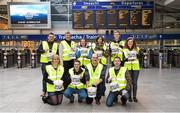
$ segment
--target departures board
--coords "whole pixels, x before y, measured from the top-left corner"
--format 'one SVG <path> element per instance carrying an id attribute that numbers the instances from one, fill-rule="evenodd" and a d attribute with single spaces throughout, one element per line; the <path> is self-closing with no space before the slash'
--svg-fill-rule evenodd
<path id="1" fill-rule="evenodd" d="M 73 2 L 72 5 L 72 15 L 73 15 L 72 19 L 73 25 L 71 26 L 75 29 L 145 29 L 152 28 L 153 23 L 154 3 L 153 1 L 122 1 L 118 2 Z"/>

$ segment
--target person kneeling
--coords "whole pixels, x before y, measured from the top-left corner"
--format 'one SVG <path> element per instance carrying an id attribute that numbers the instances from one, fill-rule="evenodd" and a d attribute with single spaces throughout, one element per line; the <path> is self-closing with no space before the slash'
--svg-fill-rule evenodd
<path id="1" fill-rule="evenodd" d="M 121 61 L 119 57 L 115 57 L 114 62 L 114 67 L 112 67 L 109 69 L 109 73 L 106 80 L 107 83 L 110 83 L 110 91 L 106 101 L 106 104 L 108 107 L 113 106 L 114 99 L 117 99 L 118 95 L 122 95 L 121 96 L 122 105 L 126 105 L 126 103 L 129 97 L 128 91 L 130 88 L 131 82 L 131 78 L 126 67 L 121 67 Z"/>
<path id="2" fill-rule="evenodd" d="M 45 78 L 47 89 L 48 96 L 46 97 L 42 97 L 42 100 L 45 102 L 43 103 L 47 103 L 51 105 L 57 105 L 62 103 L 63 96 L 63 92 L 64 88 L 63 83 L 64 79 L 63 81 L 64 76 L 63 78 L 64 69 L 60 64 L 60 59 L 58 55 L 54 55 L 53 54 L 52 59 L 51 65 L 48 65 L 45 67 L 46 71 L 45 76 L 46 74 Z"/>
<path id="3" fill-rule="evenodd" d="M 93 103 L 93 99 L 95 99 L 97 105 L 101 104 L 100 103 L 101 97 L 104 96 L 106 88 L 105 85 L 105 79 L 106 67 L 104 66 L 100 63 L 99 62 L 98 55 L 94 53 L 92 56 L 91 63 L 87 64 L 85 70 L 86 82 L 88 97 L 86 98 L 86 102 L 87 104 L 91 104 Z"/>
<path id="4" fill-rule="evenodd" d="M 74 68 L 69 69 L 69 77 L 71 82 L 68 86 L 68 87 L 64 92 L 64 96 L 65 96 L 70 99 L 70 103 L 74 103 L 74 95 L 72 95 L 77 93 L 78 95 L 78 102 L 81 103 L 85 98 L 86 100 L 87 94 L 85 88 L 85 81 L 86 83 L 84 74 L 85 70 L 84 69 L 80 67 L 80 61 L 78 60 L 74 60 Z"/>

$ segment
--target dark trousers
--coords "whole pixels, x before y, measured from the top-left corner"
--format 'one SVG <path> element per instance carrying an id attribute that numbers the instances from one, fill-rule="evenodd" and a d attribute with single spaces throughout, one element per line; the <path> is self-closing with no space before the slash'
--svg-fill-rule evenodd
<path id="1" fill-rule="evenodd" d="M 122 90 L 120 91 L 112 92 L 110 91 L 107 98 L 106 103 L 106 104 L 108 107 L 113 106 L 113 103 L 116 98 L 117 100 L 118 95 L 121 95 L 121 98 L 123 98 L 127 100 L 128 100 L 129 96 L 128 92 L 124 94 L 122 94 Z"/>
<path id="2" fill-rule="evenodd" d="M 43 77 L 42 82 L 42 91 L 45 92 L 47 91 L 46 85 L 45 76 L 46 70 L 45 69 L 46 65 L 49 65 L 51 63 L 41 63 L 41 69 Z"/>
<path id="3" fill-rule="evenodd" d="M 65 78 L 69 78 L 67 77 L 70 67 L 71 68 L 73 68 L 73 60 L 69 60 L 71 61 L 63 61 L 64 72 L 64 76 L 67 76 Z M 68 86 L 70 82 L 71 81 L 66 81 L 65 79 L 64 84 L 64 88 L 65 90 Z"/>
<path id="4" fill-rule="evenodd" d="M 87 105 L 88 104 L 92 104 L 93 100 L 93 98 L 91 98 L 87 97 L 86 100 Z M 97 95 L 95 98 L 95 100 L 96 100 L 100 101 L 101 97 L 102 96 Z"/>
<path id="5" fill-rule="evenodd" d="M 130 76 L 131 74 L 132 84 L 129 91 L 130 98 L 132 95 L 132 90 L 133 92 L 133 97 L 136 97 L 137 95 L 137 85 L 139 74 L 139 70 L 129 70 Z"/>

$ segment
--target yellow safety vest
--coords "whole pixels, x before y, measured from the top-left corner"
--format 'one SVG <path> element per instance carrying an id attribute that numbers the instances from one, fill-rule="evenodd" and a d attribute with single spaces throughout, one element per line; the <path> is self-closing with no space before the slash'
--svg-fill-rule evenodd
<path id="1" fill-rule="evenodd" d="M 69 88 L 73 88 L 73 89 L 76 89 L 77 88 L 77 89 L 82 89 L 82 88 L 85 88 L 85 85 L 81 82 L 79 84 L 77 84 L 76 85 L 72 83 L 72 80 L 71 83 L 68 85 Z M 73 70 L 74 70 L 74 68 L 69 69 L 69 73 L 71 78 L 72 79 L 72 76 L 74 76 L 74 71 Z M 82 73 L 79 76 L 81 76 L 81 78 L 84 76 L 84 72 L 86 71 L 83 69 Z M 77 75 L 78 76 L 78 75 Z"/>
<path id="2" fill-rule="evenodd" d="M 87 67 L 90 77 L 90 82 L 89 80 L 90 85 L 93 85 L 96 81 L 100 79 L 100 76 L 103 69 L 103 65 L 99 63 L 96 68 L 94 72 L 93 67 L 91 63 L 90 63 L 85 67 Z"/>
<path id="3" fill-rule="evenodd" d="M 47 41 L 42 41 L 42 44 L 43 50 L 48 50 L 48 51 L 42 54 L 41 55 L 40 62 L 43 63 L 48 63 L 49 62 L 48 59 L 48 54 L 50 53 L 48 43 Z M 52 53 L 55 54 L 57 53 L 58 48 L 58 44 L 57 43 L 53 43 L 52 49 Z"/>
<path id="4" fill-rule="evenodd" d="M 139 60 L 136 58 L 135 60 L 131 61 L 126 61 L 124 65 L 124 67 L 127 67 L 129 71 L 130 70 L 140 70 Z M 137 50 L 134 50 L 134 49 L 130 51 L 130 50 L 126 48 L 124 49 L 123 50 L 125 57 L 125 58 L 129 58 L 131 56 L 130 53 L 133 53 L 135 57 L 136 55 L 137 57 L 137 55 L 139 51 L 139 47 Z"/>
<path id="5" fill-rule="evenodd" d="M 52 80 L 53 81 L 57 80 L 61 80 L 62 77 L 64 72 L 64 68 L 60 65 L 58 67 L 56 71 L 52 65 L 47 65 L 46 67 L 46 71 L 48 74 L 48 79 Z M 55 85 L 47 83 L 46 82 L 47 88 L 47 92 L 55 92 Z"/>
<path id="6" fill-rule="evenodd" d="M 111 44 L 111 48 L 117 48 L 119 50 L 118 53 L 119 54 L 112 54 L 111 57 L 111 61 L 113 62 L 115 57 L 119 57 L 121 60 L 122 62 L 123 58 L 123 49 L 120 47 L 119 46 L 120 44 L 113 42 Z M 121 40 L 121 42 L 122 42 L 122 41 Z"/>
<path id="7" fill-rule="evenodd" d="M 123 40 L 119 42 L 119 46 L 120 45 L 124 47 L 125 45 L 125 40 L 124 42 Z"/>
<path id="8" fill-rule="evenodd" d="M 112 79 L 112 83 L 115 82 L 117 82 L 119 86 L 120 90 L 125 88 L 127 83 L 127 81 L 125 77 L 125 72 L 126 74 L 127 68 L 125 67 L 121 67 L 117 75 L 115 74 L 114 67 L 111 67 L 109 70 L 109 75 Z"/>
<path id="9" fill-rule="evenodd" d="M 71 41 L 71 46 L 69 46 L 69 45 L 64 39 L 61 43 L 62 47 L 63 61 L 67 61 L 71 60 L 70 55 L 73 51 L 72 52 L 72 48 L 76 48 L 76 45 L 74 41 Z"/>
<path id="10" fill-rule="evenodd" d="M 101 64 L 106 65 L 107 65 L 107 58 L 104 56 L 102 56 L 100 60 Z M 94 44 L 93 43 L 92 48 L 95 54 L 96 50 L 95 52 L 96 45 Z M 103 46 L 103 50 L 105 51 L 107 48 L 105 44 Z M 102 53 L 104 52 L 102 50 L 99 50 L 103 52 Z"/>
<path id="11" fill-rule="evenodd" d="M 87 50 L 86 55 L 87 53 L 87 56 L 83 56 L 81 52 L 81 56 L 77 59 L 80 61 L 82 67 L 83 64 L 84 66 L 90 63 L 90 58 L 87 58 L 88 55 L 91 48 L 86 48 Z M 81 48 L 80 46 L 79 51 Z"/>

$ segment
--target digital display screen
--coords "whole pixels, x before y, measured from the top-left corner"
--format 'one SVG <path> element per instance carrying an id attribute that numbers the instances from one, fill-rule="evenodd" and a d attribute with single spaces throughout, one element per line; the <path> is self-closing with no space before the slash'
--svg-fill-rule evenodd
<path id="1" fill-rule="evenodd" d="M 82 29 L 86 28 L 89 29 L 112 29 L 116 28 L 121 29 L 139 29 L 152 28 L 153 20 L 154 1 L 125 1 L 109 2 L 111 1 L 103 2 L 99 2 L 95 1 L 97 2 L 73 2 L 72 5 L 72 13 L 74 16 L 73 21 L 72 19 L 73 24 L 73 28 Z M 78 14 L 83 16 L 81 17 L 83 18 L 75 18 L 77 14 L 76 10 L 77 11 L 82 14 Z"/>
<path id="2" fill-rule="evenodd" d="M 88 10 L 84 12 L 85 19 L 85 23 L 84 28 L 95 28 L 93 27 L 94 25 L 94 12 L 90 10 L 89 12 Z"/>
<path id="3" fill-rule="evenodd" d="M 43 29 L 47 28 L 51 28 L 50 10 L 50 4 L 49 2 L 39 3 L 21 3 L 15 2 L 17 3 L 10 3 L 8 4 L 9 12 L 9 28 L 16 29 L 21 28 L 34 29 L 38 28 L 38 29 L 42 28 Z"/>
<path id="4" fill-rule="evenodd" d="M 80 11 L 75 11 L 73 16 L 74 24 L 74 28 L 83 28 L 83 13 Z"/>
<path id="5" fill-rule="evenodd" d="M 119 20 L 119 27 L 122 28 L 127 28 L 129 24 L 129 11 L 127 10 L 119 10 L 119 17 L 118 15 L 119 19 L 118 22 Z"/>

